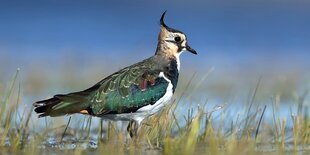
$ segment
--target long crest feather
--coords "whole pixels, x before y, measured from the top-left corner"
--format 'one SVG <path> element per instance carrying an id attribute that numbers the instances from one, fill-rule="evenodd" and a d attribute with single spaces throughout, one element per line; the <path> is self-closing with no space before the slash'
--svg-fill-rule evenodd
<path id="1" fill-rule="evenodd" d="M 164 18 L 167 11 L 167 9 L 162 15 L 160 19 L 160 22 L 161 26 L 165 27 L 166 29 L 167 27 L 167 26 L 164 22 Z"/>

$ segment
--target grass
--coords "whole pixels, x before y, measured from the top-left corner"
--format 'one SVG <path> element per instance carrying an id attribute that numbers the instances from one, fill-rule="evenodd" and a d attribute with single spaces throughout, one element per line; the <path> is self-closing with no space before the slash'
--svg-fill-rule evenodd
<path id="1" fill-rule="evenodd" d="M 262 78 L 259 78 L 253 93 L 249 93 L 248 100 L 243 108 L 244 114 L 239 113 L 237 118 L 228 122 L 226 117 L 229 109 L 233 105 L 215 106 L 207 111 L 205 107 L 209 104 L 206 100 L 198 104 L 190 103 L 193 108 L 189 108 L 186 114 L 179 114 L 177 110 L 178 106 L 182 106 L 181 100 L 185 99 L 189 100 L 186 90 L 195 89 L 203 82 L 200 80 L 196 86 L 192 83 L 194 77 L 185 85 L 184 89 L 171 105 L 163 110 L 157 115 L 151 117 L 144 121 L 143 125 L 139 131 L 139 136 L 134 139 L 130 139 L 128 134 L 124 129 L 124 125 L 117 122 L 109 122 L 87 116 L 81 119 L 70 116 L 65 117 L 66 121 L 61 123 L 57 122 L 53 123 L 54 119 L 49 118 L 43 119 L 37 119 L 33 113 L 33 109 L 26 105 L 22 105 L 21 87 L 19 83 L 19 69 L 12 78 L 5 93 L 1 96 L 0 133 L 0 154 L 40 154 L 44 153 L 63 154 L 129 154 L 208 154 L 212 155 L 221 154 L 272 154 L 295 153 L 309 153 L 310 149 L 309 145 L 310 141 L 310 124 L 307 107 L 305 104 L 308 91 L 306 91 L 296 98 L 295 105 L 298 113 L 294 114 L 292 109 L 287 109 L 291 113 L 290 117 L 280 117 L 279 113 L 281 104 L 281 95 L 276 93 L 271 98 L 270 103 L 266 103 L 263 106 L 256 102 L 256 98 L 261 86 Z M 272 109 L 272 113 L 271 117 L 266 118 L 266 108 Z M 35 121 L 40 121 L 45 123 L 44 129 Z M 291 128 L 287 124 L 290 120 L 293 124 Z M 50 124 L 57 124 L 55 128 Z M 268 119 L 273 121 L 265 121 Z M 207 79 L 207 76 L 202 79 Z"/>

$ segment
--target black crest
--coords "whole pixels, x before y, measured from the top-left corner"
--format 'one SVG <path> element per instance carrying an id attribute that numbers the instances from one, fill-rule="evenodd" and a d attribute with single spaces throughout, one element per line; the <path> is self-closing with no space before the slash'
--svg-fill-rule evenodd
<path id="1" fill-rule="evenodd" d="M 165 11 L 162 15 L 160 19 L 160 23 L 162 26 L 167 28 L 167 26 L 164 22 L 164 18 L 167 11 Z"/>
<path id="2" fill-rule="evenodd" d="M 164 19 L 165 15 L 167 11 L 167 9 L 162 15 L 160 19 L 160 25 L 167 29 L 169 32 L 173 32 L 184 33 L 180 31 L 169 27 L 165 24 Z"/>

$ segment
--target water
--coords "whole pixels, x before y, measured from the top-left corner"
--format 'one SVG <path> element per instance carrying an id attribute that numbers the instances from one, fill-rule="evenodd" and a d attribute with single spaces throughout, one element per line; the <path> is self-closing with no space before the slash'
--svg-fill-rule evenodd
<path id="1" fill-rule="evenodd" d="M 276 121 L 284 119 L 286 120 L 287 137 L 287 141 L 291 141 L 293 124 L 293 118 L 297 116 L 298 111 L 296 103 L 286 103 L 284 102 L 279 105 L 272 105 L 272 102 L 258 103 L 254 103 L 249 112 L 248 107 L 242 100 L 235 100 L 232 102 L 224 102 L 214 99 L 210 99 L 204 103 L 195 102 L 191 101 L 187 98 L 183 98 L 178 105 L 174 113 L 177 119 L 179 126 L 183 127 L 191 119 L 198 113 L 199 109 L 203 108 L 204 113 L 200 128 L 201 132 L 204 131 L 206 119 L 211 119 L 213 123 L 213 127 L 226 133 L 230 132 L 232 123 L 240 129 L 235 129 L 241 132 L 245 125 L 245 121 L 248 115 L 253 116 L 256 112 L 255 120 L 257 122 L 262 113 L 265 105 L 267 106 L 262 121 L 261 125 L 269 125 L 273 127 L 275 123 L 273 118 L 274 110 L 275 112 Z M 92 149 L 97 147 L 99 129 L 101 118 L 93 117 L 91 121 L 90 138 L 86 140 L 81 140 L 87 135 L 83 134 L 75 134 L 74 130 L 84 129 L 88 127 L 86 122 L 89 117 L 79 114 L 71 115 L 72 119 L 66 134 L 61 143 L 59 140 L 64 130 L 64 127 L 70 116 L 67 116 L 54 118 L 48 117 L 39 119 L 35 113 L 32 113 L 31 120 L 29 126 L 31 130 L 37 133 L 42 133 L 48 128 L 54 128 L 49 135 L 41 147 L 43 148 L 47 147 L 63 149 L 75 149 L 77 146 L 84 149 Z M 24 98 L 22 103 L 17 112 L 21 114 L 30 110 L 30 105 L 24 103 L 29 103 L 34 99 L 30 97 L 28 98 Z M 127 122 L 118 121 L 116 124 L 117 130 L 126 133 Z M 176 136 L 178 133 L 178 127 L 174 125 L 172 133 Z M 107 131 L 108 121 L 103 122 L 104 131 Z M 20 123 L 16 116 L 16 124 Z M 10 145 L 9 140 L 6 145 Z"/>

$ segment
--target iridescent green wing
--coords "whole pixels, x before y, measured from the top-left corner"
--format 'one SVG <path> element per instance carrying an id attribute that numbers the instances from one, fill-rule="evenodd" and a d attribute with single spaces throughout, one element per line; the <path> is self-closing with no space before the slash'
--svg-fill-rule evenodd
<path id="1" fill-rule="evenodd" d="M 91 100 L 91 104 L 90 108 L 95 116 L 96 115 L 124 113 L 128 113 L 137 111 L 141 107 L 151 104 L 153 104 L 165 94 L 168 83 L 165 79 L 159 76 L 160 70 L 155 68 L 157 64 L 153 64 L 150 62 L 143 62 L 127 68 L 126 68 L 108 77 L 102 81 L 98 83 L 100 86 L 93 96 Z"/>

